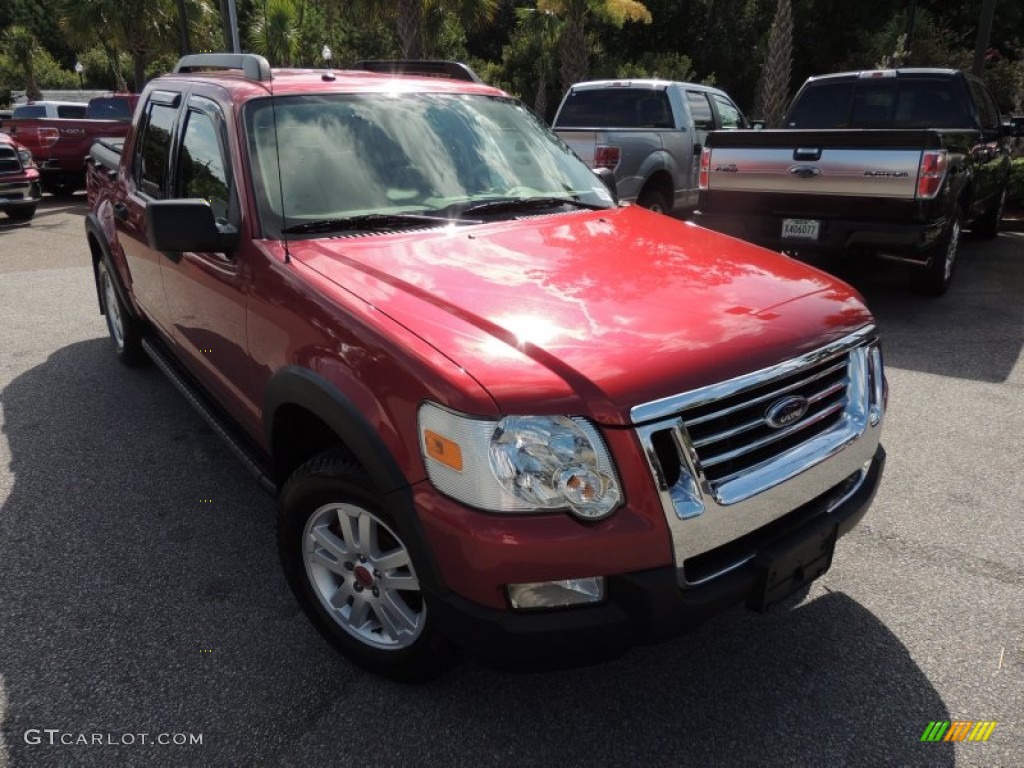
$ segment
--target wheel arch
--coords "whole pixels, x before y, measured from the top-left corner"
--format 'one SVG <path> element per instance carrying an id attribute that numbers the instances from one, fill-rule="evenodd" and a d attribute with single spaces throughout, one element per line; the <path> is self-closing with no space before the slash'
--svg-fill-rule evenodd
<path id="1" fill-rule="evenodd" d="M 671 173 L 666 168 L 659 168 L 651 173 L 644 182 L 637 197 L 638 201 L 648 190 L 653 190 L 662 195 L 669 205 L 670 211 L 675 208 L 675 192 Z"/>
<path id="2" fill-rule="evenodd" d="M 393 455 L 370 422 L 348 397 L 328 380 L 310 369 L 290 365 L 280 370 L 269 382 L 264 400 L 264 430 L 279 488 L 283 490 L 288 475 L 308 460 L 328 450 L 341 448 L 345 457 L 357 464 L 380 495 L 382 502 L 416 561 L 420 578 L 426 592 L 442 593 L 447 591 L 423 525 L 416 511 L 412 488 Z M 335 440 L 334 445 L 326 445 L 332 436 Z M 285 418 L 293 419 L 288 427 Z"/>
<path id="3" fill-rule="evenodd" d="M 350 399 L 328 380 L 311 370 L 297 366 L 288 366 L 277 372 L 268 383 L 263 405 L 263 417 L 266 443 L 270 451 L 278 484 L 282 485 L 291 472 L 309 458 L 332 446 L 326 444 L 332 437 L 361 465 L 380 492 L 386 493 L 408 486 L 408 481 L 391 452 L 369 421 Z"/>
<path id="4" fill-rule="evenodd" d="M 85 218 L 85 225 L 87 242 L 91 255 L 95 288 L 100 312 L 104 314 L 98 270 L 100 261 L 104 261 L 113 278 L 112 282 L 115 290 L 122 304 L 134 317 L 139 318 L 139 312 L 132 298 L 124 286 L 122 273 L 118 269 L 110 249 L 108 237 L 100 220 L 95 212 L 89 212 Z"/>

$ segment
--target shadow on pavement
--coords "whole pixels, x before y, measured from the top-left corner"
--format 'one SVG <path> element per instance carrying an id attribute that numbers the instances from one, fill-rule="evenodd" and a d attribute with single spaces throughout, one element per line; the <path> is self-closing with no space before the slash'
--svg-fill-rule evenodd
<path id="1" fill-rule="evenodd" d="M 1024 337 L 1024 235 L 1003 233 L 993 241 L 980 241 L 965 237 L 951 287 L 945 296 L 936 298 L 917 295 L 907 284 L 907 267 L 871 258 L 807 259 L 810 263 L 849 282 L 862 292 L 879 323 L 888 366 L 946 376 L 996 383 L 1005 381 L 1019 359 Z"/>
<path id="2" fill-rule="evenodd" d="M 128 371 L 114 362 L 107 339 L 73 343 L 12 381 L 0 394 L 14 483 L 0 511 L 0 644 L 0 727 L 13 766 L 334 764 L 403 765 L 757 765 L 954 765 L 953 746 L 918 742 L 928 721 L 949 718 L 947 707 L 897 637 L 860 605 L 838 592 L 763 618 L 735 610 L 685 637 L 593 667 L 540 674 L 503 673 L 467 662 L 434 684 L 408 688 L 358 671 L 329 649 L 299 612 L 279 572 L 271 503 L 157 370 Z M 202 733 L 203 745 L 178 747 L 29 745 L 26 729 L 54 729 L 71 734 Z"/>

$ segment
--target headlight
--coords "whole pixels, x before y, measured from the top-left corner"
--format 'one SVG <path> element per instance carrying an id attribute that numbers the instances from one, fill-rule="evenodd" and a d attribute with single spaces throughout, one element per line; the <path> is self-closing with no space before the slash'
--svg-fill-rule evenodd
<path id="1" fill-rule="evenodd" d="M 18 150 L 18 155 L 23 168 L 32 168 L 36 167 L 31 153 L 28 149 Z"/>
<path id="2" fill-rule="evenodd" d="M 580 417 L 554 416 L 509 416 L 499 420 L 476 419 L 427 403 L 420 408 L 419 419 L 421 448 L 431 482 L 442 492 L 462 502 L 488 511 L 513 513 L 546 510 L 567 510 L 581 519 L 596 520 L 606 517 L 619 505 L 622 496 L 619 482 L 605 444 L 593 424 Z"/>

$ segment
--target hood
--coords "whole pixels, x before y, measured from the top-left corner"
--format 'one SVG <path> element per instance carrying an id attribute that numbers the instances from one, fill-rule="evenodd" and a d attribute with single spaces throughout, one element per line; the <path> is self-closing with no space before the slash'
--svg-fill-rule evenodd
<path id="1" fill-rule="evenodd" d="M 502 413 L 563 413 L 587 415 L 604 424 L 627 424 L 630 407 L 754 371 L 813 350 L 872 322 L 859 294 L 842 282 L 787 257 L 702 228 L 634 207 L 535 217 L 488 224 L 291 242 L 291 255 L 401 323 L 473 376 L 490 393 Z"/>

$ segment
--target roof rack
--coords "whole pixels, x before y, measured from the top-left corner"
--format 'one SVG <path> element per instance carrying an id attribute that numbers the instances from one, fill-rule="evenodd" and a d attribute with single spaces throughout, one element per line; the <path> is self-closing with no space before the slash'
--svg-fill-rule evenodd
<path id="1" fill-rule="evenodd" d="M 185 73 L 213 69 L 220 69 L 241 70 L 247 79 L 263 82 L 272 80 L 271 66 L 264 57 L 249 53 L 205 53 L 188 55 L 180 58 L 173 71 L 177 73 Z"/>
<path id="2" fill-rule="evenodd" d="M 436 60 L 362 60 L 355 63 L 352 69 L 372 72 L 446 78 L 479 83 L 483 82 L 475 72 L 467 65 L 461 62 Z"/>

